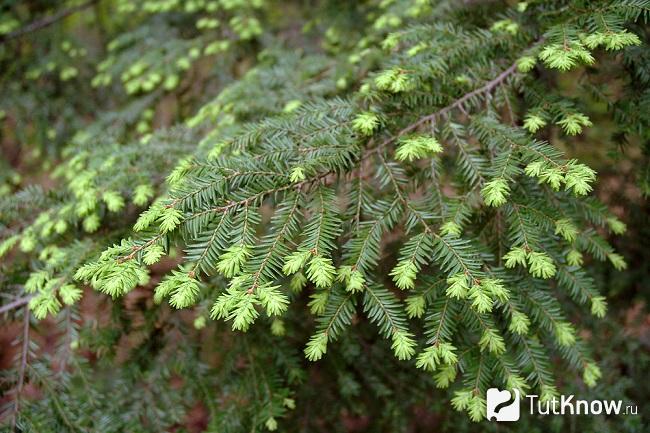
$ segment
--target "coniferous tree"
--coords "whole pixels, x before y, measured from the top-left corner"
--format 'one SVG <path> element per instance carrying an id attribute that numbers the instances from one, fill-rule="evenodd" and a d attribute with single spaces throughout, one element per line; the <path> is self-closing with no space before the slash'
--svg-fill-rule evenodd
<path id="1" fill-rule="evenodd" d="M 628 264 L 609 239 L 626 231 L 626 224 L 592 194 L 598 175 L 572 148 L 591 145 L 586 133 L 602 124 L 616 132 L 609 142 L 648 143 L 648 0 L 489 2 L 399 0 L 356 2 L 295 2 L 211 0 L 98 0 L 51 7 L 47 2 L 10 2 L 0 17 L 1 137 L 15 134 L 30 147 L 5 151 L 0 201 L 0 250 L 5 314 L 22 322 L 17 364 L 3 385 L 12 395 L 3 411 L 7 425 L 22 431 L 168 431 L 181 428 L 195 405 L 207 411 L 205 431 L 316 430 L 349 413 L 371 415 L 377 431 L 402 431 L 412 424 L 413 408 L 442 388 L 440 411 L 453 406 L 460 427 L 485 418 L 485 390 L 495 387 L 535 392 L 545 401 L 563 392 L 563 382 L 579 378 L 586 387 L 596 386 L 603 373 L 580 329 L 590 316 L 605 318 L 608 304 L 594 276 L 595 261 L 622 272 Z M 54 324 L 61 333 L 53 350 L 30 336 L 43 322 Z M 47 180 L 21 179 L 16 161 L 47 174 Z M 27 382 L 40 390 L 40 398 L 25 398 Z M 89 320 L 87 301 L 98 304 Z M 639 181 L 647 194 L 647 175 Z"/>

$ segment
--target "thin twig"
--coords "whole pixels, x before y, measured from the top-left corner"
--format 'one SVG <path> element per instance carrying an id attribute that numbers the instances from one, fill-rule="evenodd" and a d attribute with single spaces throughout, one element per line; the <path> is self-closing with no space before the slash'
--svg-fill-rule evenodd
<path id="1" fill-rule="evenodd" d="M 241 206 L 246 206 L 255 201 L 268 195 L 284 191 L 290 189 L 300 190 L 304 186 L 322 180 L 322 179 L 335 173 L 334 170 L 319 174 L 317 177 L 307 179 L 298 183 L 290 184 L 268 190 L 259 192 L 248 198 L 237 201 L 232 201 L 225 205 L 206 209 L 194 214 L 181 222 L 184 223 L 210 213 L 224 213 L 234 208 Z M 138 252 L 151 245 L 163 236 L 166 233 L 160 233 L 140 246 L 134 246 L 131 253 L 117 258 L 118 263 L 122 263 L 133 259 Z"/>
<path id="2" fill-rule="evenodd" d="M 0 307 L 0 314 L 3 314 L 15 308 L 17 308 L 26 304 L 29 302 L 32 296 L 30 295 L 20 298 L 19 298 L 7 304 Z"/>
<path id="3" fill-rule="evenodd" d="M 58 12 L 50 16 L 38 19 L 19 29 L 9 33 L 3 37 L 0 37 L 0 44 L 17 38 L 29 33 L 31 33 L 51 25 L 75 13 L 85 9 L 95 4 L 99 0 L 91 0 L 81 4 Z"/>
<path id="4" fill-rule="evenodd" d="M 424 123 L 431 121 L 440 116 L 456 108 L 462 108 L 466 102 L 478 95 L 491 92 L 496 87 L 506 80 L 509 76 L 515 72 L 518 64 L 514 63 L 512 65 L 492 80 L 488 82 L 483 86 L 466 94 L 451 104 L 434 113 L 423 117 L 408 126 L 399 132 L 398 136 L 403 135 L 415 129 Z"/>
<path id="5" fill-rule="evenodd" d="M 29 325 L 30 313 L 29 309 L 25 306 L 24 317 L 23 338 L 22 345 L 21 362 L 19 370 L 18 386 L 17 387 L 14 403 L 14 409 L 12 419 L 12 430 L 16 432 L 16 427 L 17 415 L 19 411 L 20 398 L 24 384 L 24 380 L 27 363 L 27 358 L 29 346 Z"/>
<path id="6" fill-rule="evenodd" d="M 468 101 L 477 96 L 482 94 L 489 93 L 504 82 L 511 75 L 518 69 L 516 62 L 502 72 L 496 77 L 481 87 L 474 90 L 464 95 L 450 104 L 433 113 L 420 118 L 412 124 L 410 124 L 396 134 L 388 138 L 377 146 L 371 149 L 361 157 L 365 159 L 370 156 L 381 151 L 387 145 L 395 141 L 404 135 L 416 129 L 427 122 L 433 122 L 437 118 L 448 115 L 449 112 L 455 109 L 459 109 L 465 114 L 467 114 L 463 107 Z"/>

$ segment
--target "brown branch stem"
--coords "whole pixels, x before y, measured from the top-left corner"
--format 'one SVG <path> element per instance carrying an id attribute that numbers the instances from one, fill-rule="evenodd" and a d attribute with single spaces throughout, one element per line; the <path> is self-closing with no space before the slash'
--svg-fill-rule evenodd
<path id="1" fill-rule="evenodd" d="M 32 296 L 31 295 L 29 296 L 24 296 L 26 297 L 19 298 L 7 304 L 0 307 L 0 314 L 3 314 L 11 310 L 19 307 L 24 305 L 28 303 Z"/>
<path id="2" fill-rule="evenodd" d="M 20 403 L 20 397 L 23 389 L 29 346 L 29 325 L 30 313 L 29 309 L 25 307 L 24 315 L 23 338 L 22 345 L 21 362 L 19 372 L 18 383 L 14 403 L 14 408 L 12 416 L 12 430 L 16 432 L 16 424 Z"/>
<path id="3" fill-rule="evenodd" d="M 441 116 L 448 114 L 451 110 L 458 109 L 463 110 L 463 105 L 473 98 L 479 95 L 491 92 L 517 70 L 517 64 L 513 63 L 512 65 L 503 71 L 496 77 L 482 86 L 464 95 L 450 104 L 433 113 L 420 118 L 415 122 L 410 124 L 396 134 L 388 138 L 376 147 L 373 148 L 361 158 L 364 159 L 375 153 L 380 151 L 384 147 L 398 139 L 402 136 L 416 129 L 425 123 L 430 122 Z"/>
<path id="4" fill-rule="evenodd" d="M 99 0 L 91 0 L 84 3 L 65 9 L 54 14 L 53 15 L 38 19 L 17 30 L 11 32 L 0 38 L 0 43 L 4 43 L 10 40 L 18 38 L 26 34 L 34 32 L 43 28 L 45 28 L 75 13 L 83 10 L 95 4 Z"/>

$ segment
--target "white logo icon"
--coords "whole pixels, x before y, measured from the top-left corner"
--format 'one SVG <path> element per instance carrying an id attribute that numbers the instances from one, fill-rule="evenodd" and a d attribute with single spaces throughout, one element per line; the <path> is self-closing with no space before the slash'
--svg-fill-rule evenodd
<path id="1" fill-rule="evenodd" d="M 491 388 L 487 390 L 487 419 L 491 421 L 495 420 L 500 422 L 505 421 L 517 421 L 520 417 L 520 392 L 516 389 L 513 390 L 515 394 L 514 401 L 510 391 L 506 390 L 502 391 L 497 388 Z"/>

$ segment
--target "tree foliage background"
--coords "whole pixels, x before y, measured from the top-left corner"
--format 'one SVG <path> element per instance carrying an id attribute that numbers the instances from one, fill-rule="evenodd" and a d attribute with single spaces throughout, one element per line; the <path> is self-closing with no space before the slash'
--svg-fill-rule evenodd
<path id="1" fill-rule="evenodd" d="M 2 318 L 0 427 L 9 431 L 39 432 L 442 431 L 648 431 L 648 195 L 650 191 L 650 61 L 648 0 L 458 1 L 396 0 L 338 1 L 148 0 L 32 1 L 4 0 L 0 5 L 0 311 Z M 485 420 L 485 392 L 489 387 L 516 388 L 549 399 L 563 393 L 586 399 L 615 399 L 640 407 L 635 416 L 522 417 L 521 422 L 498 426 Z"/>

